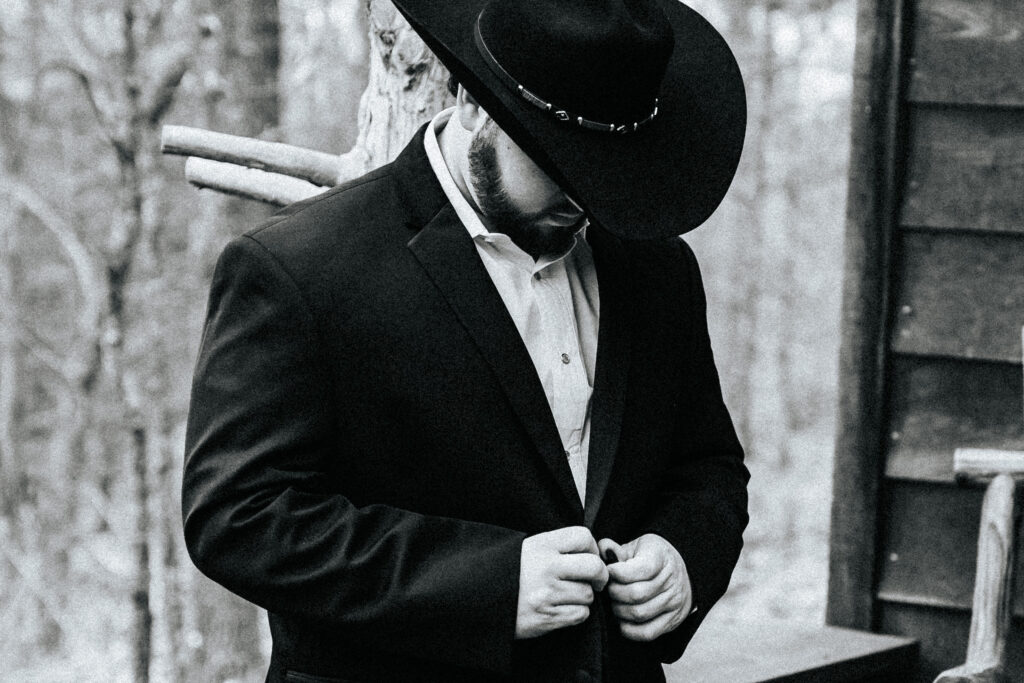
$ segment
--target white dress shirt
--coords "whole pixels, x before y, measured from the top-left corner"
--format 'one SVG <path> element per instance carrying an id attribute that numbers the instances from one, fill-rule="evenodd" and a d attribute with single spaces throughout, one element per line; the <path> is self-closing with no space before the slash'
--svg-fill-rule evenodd
<path id="1" fill-rule="evenodd" d="M 488 231 L 473 207 L 458 188 L 441 152 L 437 136 L 452 116 L 453 107 L 439 113 L 427 128 L 425 138 L 426 155 L 448 199 L 473 240 L 481 260 L 500 295 L 528 351 L 542 385 L 562 442 L 581 502 L 585 500 L 590 428 L 590 406 L 595 372 L 599 319 L 599 292 L 592 252 L 584 237 L 585 226 L 576 236 L 571 246 L 562 254 L 542 257 L 536 261 L 512 242 L 507 235 Z"/>

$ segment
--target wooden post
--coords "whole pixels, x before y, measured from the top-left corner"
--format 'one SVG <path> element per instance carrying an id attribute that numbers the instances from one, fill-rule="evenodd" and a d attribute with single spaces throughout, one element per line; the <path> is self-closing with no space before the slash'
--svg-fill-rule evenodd
<path id="1" fill-rule="evenodd" d="M 1006 642 L 1012 619 L 1012 594 L 1017 515 L 1015 479 L 1024 479 L 1024 451 L 1011 451 L 991 449 L 957 449 L 954 456 L 954 471 L 959 482 L 972 483 L 989 481 L 983 502 L 979 532 L 978 549 L 970 631 L 965 664 L 939 674 L 935 683 L 1007 683 L 1011 680 L 1005 671 L 1006 657 Z M 1022 359 L 1024 359 L 1024 328 L 1022 328 Z"/>
<path id="2" fill-rule="evenodd" d="M 1016 503 L 1014 477 L 1024 478 L 1024 452 L 959 449 L 955 457 L 958 478 L 975 481 L 1001 469 L 988 485 L 983 503 L 979 536 L 972 614 L 966 662 L 939 675 L 935 683 L 971 683 L 1011 681 L 1005 672 L 1005 654 L 1007 635 L 1010 629 L 1013 579 Z"/>
<path id="3" fill-rule="evenodd" d="M 903 0 L 858 0 L 857 33 L 851 125 L 851 154 L 846 226 L 842 332 L 839 363 L 839 396 L 833 478 L 835 492 L 832 500 L 828 599 L 826 621 L 830 625 L 869 630 L 873 627 L 879 480 L 882 476 L 885 390 L 885 350 L 888 339 L 887 314 L 889 307 L 890 259 L 898 193 L 900 102 L 903 54 Z"/>

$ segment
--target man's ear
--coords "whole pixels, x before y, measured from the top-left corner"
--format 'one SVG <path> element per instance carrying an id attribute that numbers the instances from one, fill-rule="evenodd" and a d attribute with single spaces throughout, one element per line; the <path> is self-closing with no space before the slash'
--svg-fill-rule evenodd
<path id="1" fill-rule="evenodd" d="M 460 123 L 464 129 L 470 132 L 475 132 L 481 128 L 489 117 L 487 113 L 476 101 L 461 84 L 459 84 L 456 99 L 456 113 Z"/>

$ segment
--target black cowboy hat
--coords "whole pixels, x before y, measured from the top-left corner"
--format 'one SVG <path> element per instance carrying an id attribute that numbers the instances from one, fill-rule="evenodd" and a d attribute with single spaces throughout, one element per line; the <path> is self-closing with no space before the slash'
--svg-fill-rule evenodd
<path id="1" fill-rule="evenodd" d="M 675 0 L 393 0 L 396 6 L 454 76 L 512 139 L 599 224 L 624 239 L 648 239 L 681 234 L 701 225 L 717 207 L 731 183 L 742 149 L 746 116 L 745 95 L 739 68 L 723 37 L 698 13 Z"/>

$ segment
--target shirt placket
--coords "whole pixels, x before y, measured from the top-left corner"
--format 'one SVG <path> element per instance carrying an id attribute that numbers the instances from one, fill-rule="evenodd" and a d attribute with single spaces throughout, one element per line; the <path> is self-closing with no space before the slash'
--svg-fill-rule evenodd
<path id="1" fill-rule="evenodd" d="M 537 299 L 547 313 L 545 324 L 545 336 L 552 347 L 545 350 L 545 355 L 551 359 L 552 397 L 552 410 L 562 440 L 564 451 L 581 497 L 585 491 L 586 463 L 582 449 L 583 431 L 589 397 L 589 384 L 583 361 L 569 287 L 563 262 L 549 265 L 535 276 L 536 284 L 535 290 L 542 294 Z"/>

